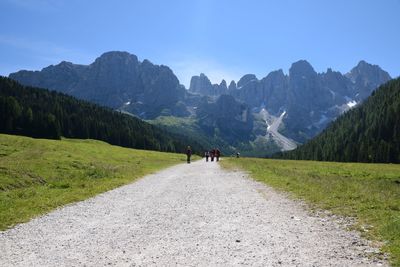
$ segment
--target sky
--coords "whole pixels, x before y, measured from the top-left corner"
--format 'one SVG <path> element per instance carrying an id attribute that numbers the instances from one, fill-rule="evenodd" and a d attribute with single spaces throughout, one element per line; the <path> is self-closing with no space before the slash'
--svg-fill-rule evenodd
<path id="1" fill-rule="evenodd" d="M 259 78 L 265 77 L 270 71 L 281 69 L 287 74 L 292 62 L 304 59 L 311 63 L 317 72 L 325 72 L 327 68 L 346 73 L 361 60 L 378 65 L 394 77 L 400 76 L 400 0 L 167 0 L 32 0 L 0 0 L 0 75 L 5 75 L 22 69 L 39 70 L 51 64 L 55 65 L 64 60 L 79 64 L 90 64 L 103 53 L 109 51 L 125 51 L 137 55 L 140 60 L 148 59 L 155 64 L 169 65 L 184 86 L 189 86 L 191 76 L 205 73 L 214 84 L 224 79 L 229 83 L 232 79 L 238 81 L 244 74 L 253 73 Z"/>

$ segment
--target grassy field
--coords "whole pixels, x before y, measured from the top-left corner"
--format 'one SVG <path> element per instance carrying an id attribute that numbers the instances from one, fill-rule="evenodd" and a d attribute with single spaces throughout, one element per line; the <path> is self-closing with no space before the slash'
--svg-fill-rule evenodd
<path id="1" fill-rule="evenodd" d="M 185 155 L 129 149 L 110 145 L 101 141 L 89 140 L 64 139 L 60 141 L 56 140 L 35 139 L 24 137 L 0 134 L 0 231 L 18 223 L 25 222 L 37 215 L 45 213 L 55 208 L 65 204 L 85 199 L 100 193 L 131 182 L 140 177 L 166 167 L 185 162 Z"/>
<path id="2" fill-rule="evenodd" d="M 355 218 L 356 222 L 355 228 L 360 231 L 362 235 L 381 244 L 383 251 L 390 253 L 393 266 L 400 266 L 400 165 L 386 164 L 335 163 L 329 162 L 273 160 L 265 159 L 243 158 L 238 159 L 232 158 L 220 162 L 226 168 L 238 168 L 248 171 L 253 178 L 263 182 L 279 190 L 288 192 L 296 198 L 300 198 L 311 204 L 313 208 L 330 210 L 335 214 L 347 216 Z"/>

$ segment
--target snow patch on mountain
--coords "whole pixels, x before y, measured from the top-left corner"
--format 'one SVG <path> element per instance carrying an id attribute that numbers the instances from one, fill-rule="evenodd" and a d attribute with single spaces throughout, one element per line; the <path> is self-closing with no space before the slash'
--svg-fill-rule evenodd
<path id="1" fill-rule="evenodd" d="M 346 103 L 346 105 L 350 108 L 351 108 L 357 105 L 357 102 L 353 100 Z"/>

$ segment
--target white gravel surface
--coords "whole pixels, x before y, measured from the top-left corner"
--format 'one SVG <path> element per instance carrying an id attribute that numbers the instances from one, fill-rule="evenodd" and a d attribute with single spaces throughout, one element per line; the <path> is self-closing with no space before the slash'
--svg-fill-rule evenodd
<path id="1" fill-rule="evenodd" d="M 263 266 L 381 266 L 387 263 L 367 258 L 369 254 L 377 251 L 361 239 L 357 233 L 345 231 L 341 225 L 331 219 L 310 214 L 300 202 L 291 200 L 269 188 L 248 178 L 244 173 L 236 171 L 228 171 L 221 169 L 217 163 L 208 163 L 198 161 L 191 164 L 179 165 L 146 177 L 134 183 L 105 193 L 91 199 L 64 207 L 29 222 L 0 233 L 0 266 L 146 266 L 150 265 L 165 266 L 225 266 L 240 265 Z"/>

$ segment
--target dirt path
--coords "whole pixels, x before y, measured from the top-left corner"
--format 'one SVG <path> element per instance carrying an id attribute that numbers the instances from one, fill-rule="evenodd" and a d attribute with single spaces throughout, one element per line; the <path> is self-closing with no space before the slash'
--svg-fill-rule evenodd
<path id="1" fill-rule="evenodd" d="M 0 232 L 0 266 L 146 266 L 150 265 L 165 266 L 177 265 L 190 266 L 226 266 L 237 265 L 270 266 L 381 266 L 386 264 L 367 259 L 366 255 L 374 250 L 355 233 L 343 231 L 336 223 L 326 219 L 309 215 L 299 203 L 290 200 L 268 188 L 247 178 L 244 173 L 223 171 L 216 163 L 195 162 L 189 165 L 180 165 L 146 177 L 134 183 L 100 195 L 94 198 L 65 207 L 4 232 Z"/>

